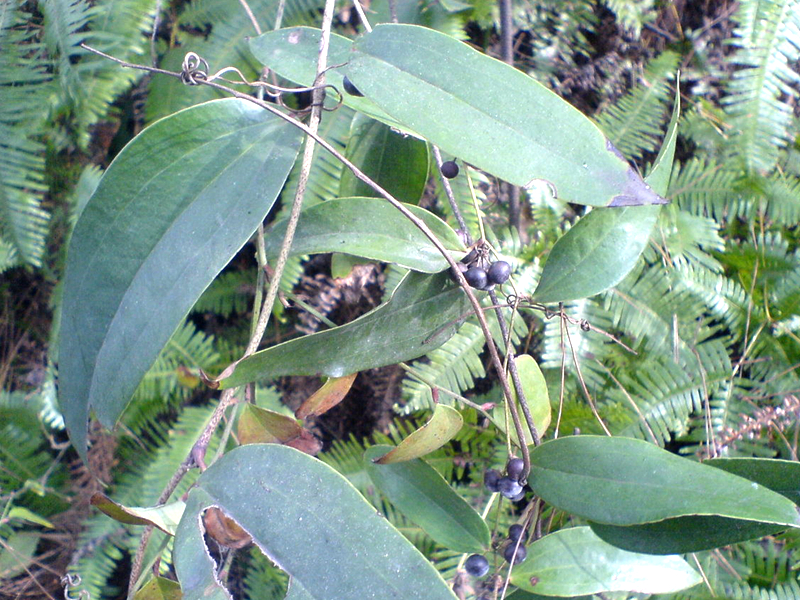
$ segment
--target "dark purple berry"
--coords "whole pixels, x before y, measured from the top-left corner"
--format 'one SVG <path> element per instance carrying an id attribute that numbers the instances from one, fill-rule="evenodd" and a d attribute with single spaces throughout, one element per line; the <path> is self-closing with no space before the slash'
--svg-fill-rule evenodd
<path id="1" fill-rule="evenodd" d="M 466 572 L 473 577 L 484 577 L 488 572 L 490 567 L 489 562 L 483 555 L 477 554 L 473 554 L 467 558 L 464 564 Z"/>
<path id="2" fill-rule="evenodd" d="M 464 263 L 458 262 L 456 266 L 462 274 L 465 273 L 468 268 Z M 452 281 L 458 283 L 458 279 L 451 266 L 451 268 L 448 271 L 450 277 Z"/>
<path id="3" fill-rule="evenodd" d="M 500 493 L 507 498 L 513 499 L 521 493 L 524 493 L 523 488 L 519 483 L 519 482 L 509 477 L 502 477 L 497 481 L 497 486 Z"/>
<path id="4" fill-rule="evenodd" d="M 522 489 L 518 494 L 510 498 L 509 498 L 512 502 L 516 502 L 520 501 L 525 498 L 526 493 L 524 489 Z"/>
<path id="5" fill-rule="evenodd" d="M 519 481 L 523 471 L 524 467 L 524 461 L 520 458 L 513 457 L 509 460 L 506 467 L 506 473 L 508 476 L 516 481 Z"/>
<path id="6" fill-rule="evenodd" d="M 353 96 L 359 97 L 363 97 L 363 95 L 355 86 L 349 79 L 347 76 L 344 76 L 343 81 L 343 86 L 345 91 L 349 94 Z"/>
<path id="7" fill-rule="evenodd" d="M 504 283 L 509 279 L 511 272 L 511 267 L 507 262 L 500 260 L 502 261 L 497 261 L 491 264 L 487 272 L 489 282 L 496 284 L 500 284 Z"/>
<path id="8" fill-rule="evenodd" d="M 487 278 L 487 274 L 485 270 L 479 267 L 471 267 L 465 272 L 464 276 L 471 287 L 478 289 L 484 289 L 487 285 L 488 281 Z"/>
<path id="9" fill-rule="evenodd" d="M 455 161 L 447 161 L 442 164 L 441 168 L 441 172 L 444 177 L 448 179 L 453 179 L 458 175 L 459 171 L 459 167 Z"/>
<path id="10" fill-rule="evenodd" d="M 523 543 L 527 540 L 527 533 L 522 525 L 518 524 L 514 524 L 510 526 L 509 531 L 508 537 L 514 545 L 521 538 Z"/>
<path id="11" fill-rule="evenodd" d="M 484 474 L 484 485 L 489 491 L 494 493 L 499 491 L 498 485 L 501 475 L 499 471 L 495 469 L 488 469 Z"/>
<path id="12" fill-rule="evenodd" d="M 517 546 L 516 543 L 511 543 L 504 549 L 503 555 L 506 561 L 512 564 L 518 564 L 524 561 L 527 556 L 527 551 L 525 546 L 521 545 Z"/>

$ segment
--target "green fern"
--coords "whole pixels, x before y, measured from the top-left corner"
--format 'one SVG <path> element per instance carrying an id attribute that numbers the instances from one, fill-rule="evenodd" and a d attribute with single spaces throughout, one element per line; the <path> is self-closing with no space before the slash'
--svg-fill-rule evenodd
<path id="1" fill-rule="evenodd" d="M 730 139 L 730 151 L 740 157 L 748 171 L 766 173 L 772 170 L 778 161 L 780 151 L 794 139 L 792 128 L 792 107 L 782 98 L 795 96 L 794 87 L 800 78 L 790 65 L 800 58 L 800 0 L 746 0 L 740 3 L 734 18 L 738 26 L 730 43 L 738 49 L 732 62 L 740 68 L 734 71 L 728 86 L 729 96 L 722 100 L 737 132 Z"/>
<path id="2" fill-rule="evenodd" d="M 671 52 L 664 52 L 649 63 L 643 77 L 643 81 L 616 102 L 597 116 L 598 125 L 610 140 L 629 160 L 640 160 L 644 152 L 656 152 L 660 147 L 665 122 L 667 118 L 667 107 L 672 95 L 671 90 L 679 56 Z M 617 2 L 615 4 L 631 6 L 635 3 Z"/>

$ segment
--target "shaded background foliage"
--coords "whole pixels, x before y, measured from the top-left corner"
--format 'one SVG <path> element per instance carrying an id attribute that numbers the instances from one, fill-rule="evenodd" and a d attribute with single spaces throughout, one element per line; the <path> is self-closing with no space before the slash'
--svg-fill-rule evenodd
<path id="1" fill-rule="evenodd" d="M 800 272 L 797 223 L 800 218 L 800 155 L 799 120 L 800 4 L 796 1 L 697 2 L 529 0 L 513 3 L 515 64 L 593 117 L 618 148 L 641 168 L 653 161 L 668 120 L 676 72 L 680 70 L 684 111 L 669 199 L 650 244 L 634 270 L 615 289 L 564 306 L 570 315 L 611 333 L 636 351 L 636 355 L 605 337 L 572 326 L 565 344 L 560 321 L 529 310 L 514 322 L 514 344 L 538 358 L 558 403 L 564 364 L 562 431 L 601 432 L 581 391 L 576 365 L 613 434 L 643 438 L 693 457 L 712 453 L 797 459 Z M 105 483 L 112 498 L 127 505 L 149 505 L 187 452 L 211 410 L 212 394 L 200 385 L 199 368 L 215 373 L 242 354 L 257 279 L 252 246 L 248 245 L 204 294 L 140 385 L 116 435 L 92 429 L 91 466 L 101 481 L 94 480 L 68 449 L 56 401 L 59 284 L 70 230 L 113 155 L 144 126 L 183 107 L 214 97 L 213 89 L 186 89 L 173 79 L 142 76 L 77 48 L 81 41 L 129 61 L 147 63 L 153 51 L 161 67 L 177 69 L 187 50 L 199 53 L 215 68 L 233 64 L 252 79 L 260 68 L 244 46 L 254 27 L 237 0 L 201 0 L 164 6 L 153 0 L 7 2 L 0 14 L 0 356 L 0 487 L 2 494 L 0 596 L 55 597 L 63 572 L 78 572 L 95 600 L 122 596 L 138 531 L 92 513 L 87 499 Z M 320 457 L 340 471 L 450 578 L 459 557 L 440 547 L 370 488 L 361 460 L 365 445 L 395 440 L 421 421 L 431 405 L 430 382 L 483 403 L 500 399 L 478 326 L 470 318 L 450 341 L 411 366 L 425 381 L 394 365 L 361 373 L 347 401 L 314 423 L 327 448 Z M 348 271 L 337 257 L 293 257 L 281 283 L 287 303 L 277 305 L 267 344 L 349 321 L 380 303 L 401 279 L 402 269 L 372 265 Z M 581 216 L 581 209 L 552 199 L 545 190 L 524 195 L 521 229 L 509 228 L 507 191 L 486 177 L 479 185 L 480 210 L 491 240 L 514 267 L 517 289 L 532 292 L 552 243 Z M 680 593 L 682 597 L 782 598 L 798 595 L 796 533 L 697 555 L 711 586 Z M 465 498 L 480 504 L 482 469 L 503 464 L 505 447 L 497 432 L 467 411 L 467 427 L 430 461 Z M 499 55 L 498 6 L 486 0 L 397 3 L 399 19 L 436 28 Z M 231 570 L 232 586 L 238 597 L 282 598 L 286 583 L 281 573 L 255 553 L 238 557 Z M 257 403 L 268 408 L 295 407 L 320 385 L 315 378 L 285 377 L 258 386 Z M 307 206 L 339 196 L 342 166 L 320 153 L 311 172 Z M 322 135 L 344 152 L 352 135 L 353 112 L 344 107 L 323 119 Z M 281 25 L 316 25 L 322 3 L 314 0 L 288 0 L 280 17 Z M 455 223 L 435 177 L 428 184 L 420 203 Z M 272 0 L 248 3 L 264 29 L 275 27 L 280 7 Z M 340 6 L 335 28 L 350 37 L 361 30 L 352 7 Z M 462 180 L 454 182 L 469 226 L 479 221 Z M 371 3 L 372 23 L 390 20 L 388 2 Z M 502 529 L 514 516 L 506 510 L 492 516 Z M 288 199 L 297 185 L 297 166 L 282 195 Z M 270 219 L 286 216 L 280 205 Z M 154 47 L 149 41 L 158 14 Z"/>

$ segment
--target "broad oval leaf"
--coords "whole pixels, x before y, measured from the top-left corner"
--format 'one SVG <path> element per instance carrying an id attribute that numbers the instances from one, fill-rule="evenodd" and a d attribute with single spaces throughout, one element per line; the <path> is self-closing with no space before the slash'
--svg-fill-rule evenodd
<path id="1" fill-rule="evenodd" d="M 439 544 L 457 552 L 483 552 L 490 546 L 490 531 L 484 520 L 448 484 L 434 468 L 420 459 L 398 463 L 380 465 L 373 461 L 386 453 L 392 447 L 379 445 L 367 449 L 364 456 L 367 473 L 374 484 L 400 511 Z"/>
<path id="2" fill-rule="evenodd" d="M 457 410 L 449 406 L 437 404 L 429 421 L 400 442 L 397 447 L 393 448 L 386 454 L 374 461 L 378 464 L 390 464 L 419 458 L 441 447 L 452 439 L 460 430 L 463 424 L 463 418 Z"/>
<path id="3" fill-rule="evenodd" d="M 174 553 L 176 571 L 186 600 L 230 597 L 215 578 L 216 565 L 205 547 L 200 517 L 211 505 L 219 508 L 248 532 L 261 550 L 303 588 L 310 598 L 321 600 L 348 600 L 405 598 L 409 600 L 456 600 L 454 595 L 427 559 L 358 493 L 346 479 L 324 463 L 287 447 L 274 445 L 252 445 L 237 448 L 226 454 L 203 473 L 188 498 L 186 512 L 176 533 Z"/>
<path id="4" fill-rule="evenodd" d="M 795 505 L 787 499 L 750 481 L 675 455 L 644 441 L 627 438 L 595 436 L 572 436 L 546 442 L 531 451 L 531 472 L 529 481 L 535 493 L 552 505 L 595 522 L 618 526 L 635 525 L 694 515 L 718 516 L 734 521 L 753 522 L 784 527 L 800 527 L 800 520 Z"/>
<path id="5" fill-rule="evenodd" d="M 439 272 L 448 267 L 447 262 L 430 240 L 408 219 L 394 207 L 382 199 L 356 197 L 332 200 L 320 203 L 305 210 L 297 226 L 290 253 L 292 255 L 338 252 L 396 264 L 414 270 L 429 273 Z M 405 205 L 409 210 L 425 222 L 441 242 L 459 258 L 463 255 L 463 246 L 457 235 L 449 225 L 428 211 L 413 205 Z M 266 239 L 266 250 L 268 259 L 278 256 L 288 221 L 279 221 L 269 232 Z"/>
<path id="6" fill-rule="evenodd" d="M 616 285 L 627 275 L 634 266 L 645 247 L 660 211 L 660 207 L 629 207 L 609 209 L 595 209 L 583 218 L 555 243 L 545 264 L 541 278 L 533 295 L 534 300 L 545 303 L 559 302 L 589 297 Z M 680 97 L 676 90 L 674 109 L 664 142 L 651 172 L 645 179 L 657 193 L 666 194 L 672 167 L 677 136 L 677 127 L 680 110 Z"/>
<path id="7" fill-rule="evenodd" d="M 428 180 L 430 161 L 428 145 L 422 140 L 395 132 L 387 125 L 369 117 L 357 114 L 353 121 L 352 130 L 346 150 L 346 157 L 365 174 L 399 200 L 406 203 L 417 204 L 421 198 Z M 345 169 L 342 174 L 339 191 L 341 197 L 357 196 L 382 197 L 368 185 L 357 178 L 349 169 Z"/>
<path id="8" fill-rule="evenodd" d="M 388 365 L 422 356 L 443 343 L 453 335 L 459 320 L 467 314 L 469 304 L 460 288 L 451 283 L 446 274 L 428 275 L 411 272 L 403 279 L 388 302 L 348 324 L 289 341 L 256 353 L 238 363 L 218 380 L 221 388 L 229 388 L 265 378 L 287 375 L 303 375 L 339 377 L 355 372 Z"/>
<path id="9" fill-rule="evenodd" d="M 788 498 L 796 504 L 800 504 L 800 463 L 795 461 L 745 457 L 736 457 L 732 458 L 717 458 L 708 460 L 703 463 L 755 482 L 764 487 L 772 490 Z"/>
<path id="10" fill-rule="evenodd" d="M 79 219 L 70 242 L 64 284 L 60 338 L 59 399 L 70 436 L 78 452 L 85 458 L 87 425 L 90 410 L 94 410 L 101 423 L 110 428 L 127 405 L 140 380 L 198 297 L 253 233 L 274 202 L 294 162 L 302 138 L 296 129 L 277 117 L 243 100 L 227 99 L 194 106 L 153 124 L 131 141 L 111 164 Z"/>
<path id="11" fill-rule="evenodd" d="M 357 39 L 345 71 L 357 88 L 389 115 L 449 153 L 516 185 L 526 185 L 534 179 L 546 179 L 556 188 L 558 197 L 572 202 L 598 206 L 624 206 L 665 203 L 663 199 L 651 189 L 590 120 L 555 94 L 525 74 L 502 62 L 489 57 L 444 34 L 414 25 L 384 24 Z"/>
<path id="12" fill-rule="evenodd" d="M 608 592 L 631 592 L 645 594 L 665 594 L 679 591 L 702 582 L 702 577 L 680 556 L 655 556 L 630 552 L 614 547 L 596 536 L 589 527 L 576 527 L 551 533 L 529 545 L 527 559 L 512 569 L 511 582 L 524 590 L 547 596 L 570 597 L 587 594 L 596 594 Z"/>
<path id="13" fill-rule="evenodd" d="M 153 507 L 126 507 L 112 500 L 103 493 L 94 493 L 91 498 L 91 504 L 116 521 L 127 524 L 142 525 L 152 525 L 173 536 L 185 509 L 185 503 L 181 500 Z"/>

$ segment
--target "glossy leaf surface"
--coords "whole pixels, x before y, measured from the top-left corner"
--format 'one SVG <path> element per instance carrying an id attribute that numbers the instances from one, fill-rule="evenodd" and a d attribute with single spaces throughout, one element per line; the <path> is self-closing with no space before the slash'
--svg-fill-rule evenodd
<path id="1" fill-rule="evenodd" d="M 795 461 L 772 459 L 741 457 L 734 458 L 719 458 L 707 460 L 704 464 L 717 468 L 755 482 L 788 498 L 796 504 L 800 503 L 800 463 Z"/>
<path id="2" fill-rule="evenodd" d="M 359 494 L 345 478 L 324 463 L 287 447 L 275 445 L 252 445 L 237 448 L 226 454 L 201 475 L 187 502 L 187 510 L 176 535 L 174 554 L 176 571 L 186 600 L 229 597 L 214 577 L 216 567 L 203 543 L 200 516 L 208 506 L 217 506 L 249 533 L 262 551 L 306 591 L 311 599 L 348 600 L 404 598 L 410 600 L 454 600 L 455 596 L 430 563 Z"/>
<path id="3" fill-rule="evenodd" d="M 451 154 L 516 185 L 526 185 L 534 179 L 546 179 L 556 188 L 558 197 L 573 202 L 598 206 L 625 206 L 665 202 L 653 192 L 589 119 L 532 78 L 500 61 L 491 58 L 444 34 L 418 26 L 387 24 L 376 26 L 373 31 L 358 38 L 344 71 L 359 90 L 395 119 Z"/>
<path id="4" fill-rule="evenodd" d="M 421 457 L 441 447 L 452 439 L 459 431 L 463 424 L 463 419 L 459 411 L 447 405 L 437 404 L 430 420 L 399 443 L 397 447 L 393 448 L 386 454 L 376 460 L 376 464 L 388 464 L 406 461 Z"/>
<path id="5" fill-rule="evenodd" d="M 405 216 L 383 199 L 357 197 L 332 200 L 320 203 L 304 211 L 298 224 L 290 255 L 299 255 L 338 252 L 396 264 L 414 270 L 429 273 L 439 272 L 447 268 L 447 262 L 429 239 Z M 460 258 L 464 247 L 451 227 L 427 210 L 411 205 L 405 206 L 427 224 L 444 246 Z M 266 239 L 267 258 L 277 258 L 286 228 L 286 221 L 280 221 L 271 228 Z"/>
<path id="6" fill-rule="evenodd" d="M 749 481 L 672 454 L 652 444 L 629 438 L 589 436 L 572 436 L 546 442 L 531 451 L 531 474 L 529 480 L 535 493 L 554 506 L 590 520 L 611 525 L 635 525 L 694 515 L 716 516 L 736 522 L 751 522 L 788 527 L 800 527 L 800 520 L 795 505 L 780 495 Z"/>
<path id="7" fill-rule="evenodd" d="M 700 583 L 702 577 L 680 556 L 655 556 L 630 552 L 615 547 L 598 538 L 589 527 L 576 527 L 549 534 L 529 545 L 527 560 L 512 569 L 511 582 L 524 590 L 547 596 L 568 597 L 609 592 L 632 592 L 646 594 L 674 593 Z M 532 577 L 536 583 L 532 585 Z"/>
<path id="8" fill-rule="evenodd" d="M 416 358 L 439 346 L 453 335 L 459 319 L 465 315 L 469 305 L 463 292 L 451 282 L 445 273 L 433 276 L 411 272 L 400 284 L 389 301 L 351 323 L 286 342 L 256 353 L 236 365 L 232 372 L 220 379 L 220 388 L 233 387 L 259 379 L 284 375 L 320 375 L 339 377 L 352 373 Z"/>
<path id="9" fill-rule="evenodd" d="M 555 243 L 545 264 L 541 278 L 533 296 L 538 302 L 551 303 L 586 298 L 601 292 L 619 283 L 633 268 L 647 243 L 660 211 L 659 206 L 635 206 L 626 208 L 596 209 L 584 217 Z M 664 142 L 651 172 L 645 180 L 658 194 L 666 194 L 673 162 L 677 135 L 677 127 L 680 110 L 680 96 L 676 94 L 675 106 Z"/>
<path id="10" fill-rule="evenodd" d="M 415 204 L 419 202 L 428 180 L 430 158 L 427 144 L 421 140 L 414 137 L 401 135 L 385 124 L 363 115 L 356 115 L 346 152 L 346 157 L 368 176 L 400 201 Z M 375 190 L 360 180 L 348 169 L 344 169 L 340 183 L 339 193 L 341 197 L 361 196 L 372 197 L 381 197 Z"/>
<path id="11" fill-rule="evenodd" d="M 59 400 L 72 441 L 80 454 L 85 457 L 87 422 L 91 409 L 105 426 L 113 427 L 147 369 L 205 288 L 253 233 L 275 200 L 295 160 L 301 137 L 296 130 L 275 116 L 239 99 L 227 99 L 194 106 L 157 122 L 133 139 L 111 164 L 80 217 L 70 243 L 65 274 L 59 362 Z"/>
<path id="12" fill-rule="evenodd" d="M 373 461 L 386 453 L 392 447 L 379 445 L 367 449 L 364 456 L 366 470 L 375 486 L 402 512 L 438 543 L 457 552 L 484 552 L 490 544 L 490 533 L 486 522 L 448 484 L 434 468 L 420 459 L 398 463 L 379 465 Z"/>

